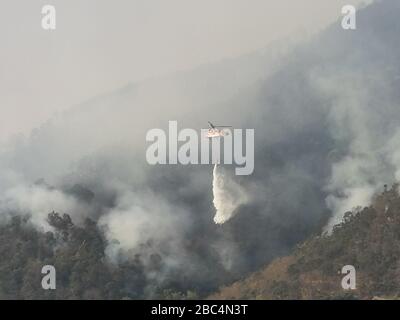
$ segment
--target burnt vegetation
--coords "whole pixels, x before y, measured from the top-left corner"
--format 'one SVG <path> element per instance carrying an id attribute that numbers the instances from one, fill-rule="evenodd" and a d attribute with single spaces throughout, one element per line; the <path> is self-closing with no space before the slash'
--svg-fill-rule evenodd
<path id="1" fill-rule="evenodd" d="M 352 211 L 346 213 L 343 222 L 335 227 L 330 235 L 326 234 L 313 236 L 302 244 L 296 247 L 291 255 L 275 260 L 264 269 L 243 280 L 221 289 L 219 293 L 211 297 L 221 299 L 347 299 L 400 299 L 400 200 L 397 184 L 391 190 L 386 190 L 375 198 L 371 206 L 363 208 L 356 208 Z M 344 265 L 353 265 L 357 272 L 357 290 L 344 290 L 341 286 L 341 281 L 344 276 L 341 272 Z"/>

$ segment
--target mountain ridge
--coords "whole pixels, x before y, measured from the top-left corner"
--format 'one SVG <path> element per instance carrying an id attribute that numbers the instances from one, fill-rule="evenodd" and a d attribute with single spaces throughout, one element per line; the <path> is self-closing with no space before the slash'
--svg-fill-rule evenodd
<path id="1" fill-rule="evenodd" d="M 291 255 L 278 258 L 259 271 L 254 273 L 245 279 L 223 288 L 208 298 L 213 299 L 361 299 L 400 299 L 400 202 L 399 187 L 396 183 L 392 188 L 376 196 L 372 205 L 364 208 L 360 207 L 346 213 L 343 222 L 335 227 L 331 234 L 315 235 L 296 247 Z M 344 290 L 341 286 L 341 282 L 344 275 L 340 272 L 345 265 L 353 265 L 356 270 L 356 290 Z"/>

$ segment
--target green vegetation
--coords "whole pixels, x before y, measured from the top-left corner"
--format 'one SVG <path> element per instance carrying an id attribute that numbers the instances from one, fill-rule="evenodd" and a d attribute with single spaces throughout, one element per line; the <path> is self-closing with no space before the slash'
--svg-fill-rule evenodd
<path id="1" fill-rule="evenodd" d="M 132 299 L 143 298 L 145 287 L 143 269 L 139 257 L 118 265 L 110 263 L 105 257 L 106 242 L 94 221 L 87 219 L 81 227 L 74 225 L 67 214 L 62 215 L 52 212 L 48 217 L 48 223 L 54 228 L 53 232 L 42 233 L 31 225 L 28 218 L 16 216 L 7 224 L 0 226 L 0 299 Z M 42 275 L 41 270 L 43 266 L 48 264 L 55 266 L 57 273 L 57 290 L 43 290 L 41 286 Z"/>
<path id="2" fill-rule="evenodd" d="M 15 216 L 7 223 L 0 225 L 0 299 L 136 299 L 147 298 L 170 299 L 194 299 L 202 297 L 197 291 L 181 287 L 176 283 L 149 283 L 147 274 L 160 272 L 160 257 L 155 254 L 150 256 L 151 263 L 144 266 L 140 254 L 136 254 L 129 258 L 114 264 L 104 255 L 108 244 L 101 230 L 94 221 L 87 219 L 79 226 L 75 225 L 68 214 L 63 215 L 53 212 L 48 215 L 48 223 L 52 228 L 52 232 L 41 232 L 30 223 L 29 217 Z M 315 235 L 295 249 L 292 255 L 274 260 L 264 269 L 243 280 L 222 289 L 211 298 L 224 299 L 232 298 L 251 299 L 355 299 L 400 298 L 400 199 L 397 185 L 374 199 L 372 206 L 346 213 L 343 223 L 335 227 L 331 235 Z M 346 291 L 341 288 L 341 268 L 346 265 L 353 265 L 357 272 L 357 290 Z M 41 270 L 44 265 L 54 265 L 57 272 L 57 290 L 44 290 L 41 286 L 42 275 Z"/>

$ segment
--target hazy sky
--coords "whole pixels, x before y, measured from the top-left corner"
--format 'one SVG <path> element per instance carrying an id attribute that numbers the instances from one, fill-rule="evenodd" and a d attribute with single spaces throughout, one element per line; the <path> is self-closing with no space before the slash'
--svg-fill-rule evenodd
<path id="1" fill-rule="evenodd" d="M 362 0 L 169 0 L 2 0 L 0 4 L 0 112 L 0 142 L 15 133 L 28 131 L 47 119 L 55 111 L 62 110 L 99 94 L 113 90 L 130 82 L 179 70 L 188 69 L 204 63 L 235 56 L 267 46 L 272 41 L 293 35 L 313 33 L 339 17 L 344 4 L 361 4 Z M 46 4 L 55 5 L 57 12 L 57 30 L 45 32 L 41 27 L 41 7 Z"/>

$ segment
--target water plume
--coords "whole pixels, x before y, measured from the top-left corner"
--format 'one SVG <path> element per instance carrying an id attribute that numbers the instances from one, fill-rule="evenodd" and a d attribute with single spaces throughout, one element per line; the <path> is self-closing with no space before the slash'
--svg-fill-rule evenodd
<path id="1" fill-rule="evenodd" d="M 213 203 L 216 210 L 216 213 L 214 217 L 214 222 L 217 224 L 223 224 L 232 218 L 238 211 L 237 209 L 243 204 L 247 203 L 247 196 L 244 191 L 242 187 L 231 178 L 218 168 L 216 163 L 213 170 Z"/>

